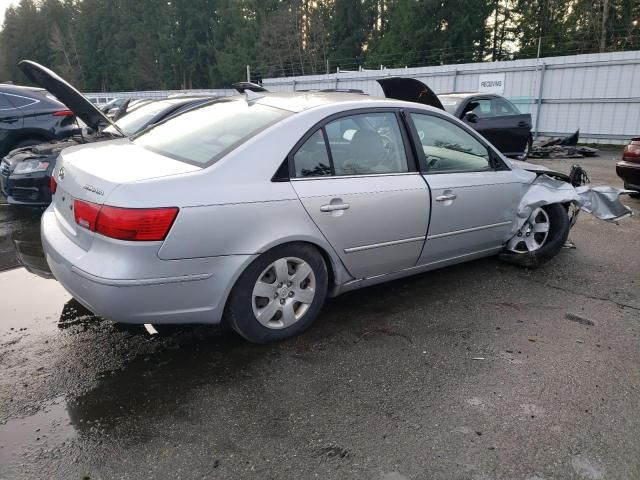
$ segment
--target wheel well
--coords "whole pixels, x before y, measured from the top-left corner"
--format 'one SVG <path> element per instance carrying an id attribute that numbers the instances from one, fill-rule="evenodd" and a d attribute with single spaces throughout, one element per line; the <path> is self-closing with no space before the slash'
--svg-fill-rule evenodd
<path id="1" fill-rule="evenodd" d="M 335 283 L 335 267 L 332 259 L 328 252 L 324 248 L 317 244 L 312 242 L 306 241 L 294 241 L 292 242 L 287 242 L 282 244 L 276 245 L 270 248 L 280 247 L 284 245 L 292 245 L 297 244 L 310 246 L 316 249 L 322 256 L 325 262 L 327 269 L 329 290 Z"/>

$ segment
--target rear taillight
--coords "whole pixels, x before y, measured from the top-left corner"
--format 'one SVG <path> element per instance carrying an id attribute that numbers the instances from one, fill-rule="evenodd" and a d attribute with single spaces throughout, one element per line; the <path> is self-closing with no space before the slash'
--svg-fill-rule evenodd
<path id="1" fill-rule="evenodd" d="M 53 195 L 56 193 L 57 187 L 57 183 L 53 175 L 50 178 L 50 187 L 51 195 Z"/>
<path id="2" fill-rule="evenodd" d="M 164 240 L 178 213 L 179 209 L 175 207 L 146 209 L 132 209 L 98 205 L 93 203 L 74 200 L 74 212 L 76 223 L 81 226 L 95 232 L 114 239 L 137 241 L 159 241 Z"/>
<path id="3" fill-rule="evenodd" d="M 73 116 L 74 114 L 74 112 L 70 110 L 60 110 L 62 111 L 57 111 L 52 114 L 54 116 L 58 117 L 62 117 Z"/>
<path id="4" fill-rule="evenodd" d="M 74 214 L 75 220 L 78 225 L 91 231 L 96 231 L 97 218 L 100 211 L 101 206 L 93 203 L 76 200 L 74 202 Z"/>

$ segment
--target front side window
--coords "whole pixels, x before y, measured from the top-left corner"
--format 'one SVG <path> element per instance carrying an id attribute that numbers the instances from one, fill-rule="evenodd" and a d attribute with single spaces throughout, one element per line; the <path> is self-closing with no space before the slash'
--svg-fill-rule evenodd
<path id="1" fill-rule="evenodd" d="M 512 103 L 507 100 L 503 98 L 493 98 L 491 101 L 492 111 L 496 116 L 519 115 L 520 113 L 516 107 Z"/>
<path id="2" fill-rule="evenodd" d="M 480 117 L 488 117 L 492 116 L 491 104 L 491 100 L 487 99 L 479 99 L 470 101 L 466 109 L 467 112 L 471 112 Z"/>
<path id="3" fill-rule="evenodd" d="M 260 131 L 289 116 L 291 112 L 257 103 L 249 104 L 243 100 L 221 100 L 178 115 L 145 131 L 133 139 L 134 143 L 166 156 L 200 166 L 207 166 L 213 163 Z"/>
<path id="4" fill-rule="evenodd" d="M 438 117 L 422 114 L 410 113 L 416 129 L 425 155 L 427 173 L 447 172 L 491 170 L 489 150 L 470 134 L 458 126 L 444 119 Z"/>

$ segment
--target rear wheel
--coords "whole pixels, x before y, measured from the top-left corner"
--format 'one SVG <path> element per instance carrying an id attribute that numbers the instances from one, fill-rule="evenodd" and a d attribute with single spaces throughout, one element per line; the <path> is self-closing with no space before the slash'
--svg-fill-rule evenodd
<path id="1" fill-rule="evenodd" d="M 225 320 L 237 332 L 246 339 L 254 343 L 268 343 L 278 341 L 298 334 L 308 328 L 318 315 L 326 297 L 328 277 L 327 269 L 322 255 L 312 246 L 304 244 L 290 244 L 277 247 L 259 256 L 241 275 L 231 293 L 225 312 Z"/>
<path id="2" fill-rule="evenodd" d="M 526 267 L 535 268 L 545 263 L 558 254 L 567 240 L 570 228 L 570 222 L 567 210 L 562 204 L 552 204 L 535 209 L 516 234 L 509 241 L 506 246 L 508 253 L 502 255 L 501 258 Z"/>

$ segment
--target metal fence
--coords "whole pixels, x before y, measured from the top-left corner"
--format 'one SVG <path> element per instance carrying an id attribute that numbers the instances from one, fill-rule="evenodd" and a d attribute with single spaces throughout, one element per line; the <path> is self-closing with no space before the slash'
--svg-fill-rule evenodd
<path id="1" fill-rule="evenodd" d="M 320 75 L 263 79 L 263 85 L 271 91 L 289 91 L 330 88 L 359 89 L 371 95 L 383 95 L 376 79 L 392 76 L 401 76 L 417 78 L 427 84 L 437 93 L 479 91 L 481 77 L 490 74 L 504 74 L 503 95 L 517 105 L 521 110 L 532 114 L 535 134 L 544 137 L 565 135 L 580 129 L 582 142 L 622 144 L 627 142 L 630 137 L 640 135 L 640 51 L 630 51 L 497 62 L 409 68 L 351 71 Z"/>

